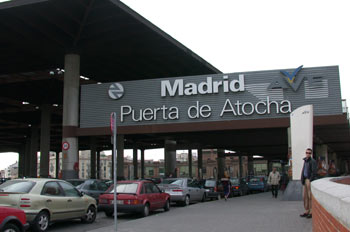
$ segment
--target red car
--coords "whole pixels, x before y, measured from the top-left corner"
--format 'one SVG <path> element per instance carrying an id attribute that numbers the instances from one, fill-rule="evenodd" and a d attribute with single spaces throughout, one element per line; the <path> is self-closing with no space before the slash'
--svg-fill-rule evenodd
<path id="1" fill-rule="evenodd" d="M 117 184 L 117 211 L 127 213 L 141 213 L 142 216 L 148 216 L 150 211 L 160 209 L 164 209 L 164 211 L 168 211 L 170 208 L 170 195 L 161 191 L 152 181 L 142 180 L 136 181 L 119 181 Z M 105 193 L 100 195 L 99 200 L 99 209 L 104 211 L 107 216 L 112 216 L 114 212 L 114 206 L 113 202 L 114 196 L 114 186 L 112 185 Z"/>
<path id="2" fill-rule="evenodd" d="M 27 228 L 28 230 L 29 225 L 26 221 L 26 216 L 23 210 L 13 208 L 5 207 L 0 206 L 0 231 L 3 232 L 22 232 L 26 231 Z"/>

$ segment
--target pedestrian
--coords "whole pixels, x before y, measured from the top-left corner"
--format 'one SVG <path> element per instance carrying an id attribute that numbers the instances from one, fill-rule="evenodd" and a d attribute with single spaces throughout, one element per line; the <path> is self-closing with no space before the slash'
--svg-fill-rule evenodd
<path id="1" fill-rule="evenodd" d="M 278 172 L 276 167 L 274 167 L 272 171 L 270 173 L 268 179 L 268 184 L 271 185 L 272 194 L 272 198 L 273 197 L 277 198 L 278 194 L 279 184 L 279 182 L 281 178 L 280 173 Z"/>
<path id="2" fill-rule="evenodd" d="M 228 196 L 229 198 L 231 187 L 231 183 L 229 179 L 225 177 L 226 178 L 222 178 L 221 181 L 223 186 L 224 194 L 225 201 L 227 201 Z"/>
<path id="3" fill-rule="evenodd" d="M 315 160 L 313 159 L 312 154 L 312 149 L 307 147 L 306 152 L 306 156 L 304 159 L 303 157 L 304 163 L 301 175 L 301 179 L 303 186 L 303 197 L 305 212 L 299 216 L 302 216 L 300 217 L 312 218 L 312 212 L 311 195 L 312 197 L 311 190 L 311 182 L 316 179 L 317 171 L 317 165 Z"/>

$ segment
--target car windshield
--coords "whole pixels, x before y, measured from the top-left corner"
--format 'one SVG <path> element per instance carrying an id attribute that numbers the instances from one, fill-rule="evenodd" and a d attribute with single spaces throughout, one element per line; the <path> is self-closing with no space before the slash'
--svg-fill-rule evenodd
<path id="1" fill-rule="evenodd" d="M 216 181 L 214 180 L 206 180 L 205 183 L 205 187 L 215 187 L 216 185 Z"/>
<path id="2" fill-rule="evenodd" d="M 250 182 L 260 182 L 262 180 L 259 178 L 251 178 Z"/>
<path id="3" fill-rule="evenodd" d="M 161 184 L 172 184 L 182 186 L 183 184 L 183 180 L 181 179 L 166 179 L 162 181 Z"/>
<path id="4" fill-rule="evenodd" d="M 239 184 L 239 180 L 237 179 L 230 179 L 231 183 L 234 184 Z"/>
<path id="5" fill-rule="evenodd" d="M 13 181 L 8 181 L 4 183 L 0 186 L 0 192 L 14 192 L 29 193 L 35 184 L 35 182 L 26 180 L 11 180 Z"/>
<path id="6" fill-rule="evenodd" d="M 77 187 L 78 186 L 82 184 L 83 182 L 84 184 L 84 180 L 67 180 L 68 182 L 72 184 L 72 185 Z"/>
<path id="7" fill-rule="evenodd" d="M 129 194 L 127 193 L 136 194 L 138 186 L 138 183 L 118 183 L 117 186 L 117 193 L 122 193 Z M 110 193 L 114 193 L 114 188 L 112 187 L 110 191 Z"/>

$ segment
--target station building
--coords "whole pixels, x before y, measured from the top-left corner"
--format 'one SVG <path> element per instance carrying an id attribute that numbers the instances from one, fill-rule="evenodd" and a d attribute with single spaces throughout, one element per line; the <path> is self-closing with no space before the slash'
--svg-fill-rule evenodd
<path id="1" fill-rule="evenodd" d="M 222 73 L 203 59 L 118 0 L 14 0 L 0 4 L 0 25 L 1 35 L 0 72 L 0 152 L 19 152 L 19 176 L 36 176 L 37 162 L 37 152 L 40 151 L 40 176 L 45 177 L 49 175 L 49 151 L 62 152 L 62 178 L 77 178 L 79 170 L 78 150 L 91 150 L 91 178 L 100 177 L 96 167 L 100 166 L 100 151 L 112 149 L 110 121 L 111 113 L 117 112 L 117 151 L 118 177 L 124 178 L 124 149 L 134 149 L 134 177 L 144 177 L 144 153 L 145 149 L 164 148 L 164 172 L 165 176 L 177 174 L 176 159 L 176 150 L 188 150 L 189 173 L 192 173 L 192 150 L 197 148 L 198 158 L 196 167 L 198 178 L 203 177 L 203 149 L 216 149 L 217 155 L 218 178 L 225 175 L 225 157 L 238 156 L 240 176 L 244 175 L 243 170 L 244 156 L 247 160 L 248 174 L 254 174 L 253 157 L 257 155 L 271 162 L 289 163 L 290 149 L 290 112 L 303 105 L 314 105 L 314 151 L 320 163 L 320 170 L 333 171 L 337 174 L 349 172 L 350 148 L 349 119 L 346 104 L 341 97 L 339 71 L 338 66 L 316 67 L 287 67 L 283 69 L 261 71 Z M 141 163 L 138 169 L 137 150 L 141 150 Z"/>

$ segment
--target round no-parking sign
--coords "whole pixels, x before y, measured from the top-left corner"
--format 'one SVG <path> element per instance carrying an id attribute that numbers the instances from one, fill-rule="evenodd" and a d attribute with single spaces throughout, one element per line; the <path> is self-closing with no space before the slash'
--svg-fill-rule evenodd
<path id="1" fill-rule="evenodd" d="M 68 150 L 70 146 L 68 142 L 63 142 L 62 145 L 62 149 L 64 150 Z"/>

